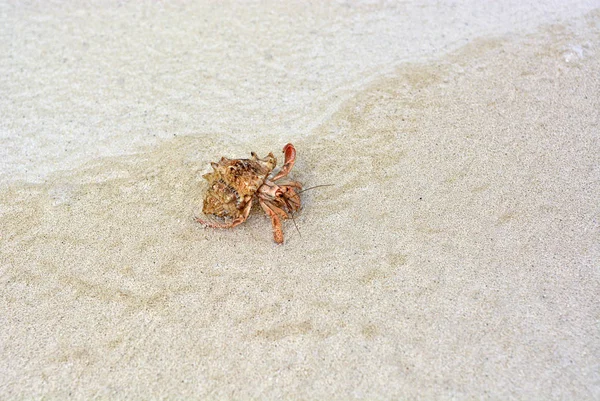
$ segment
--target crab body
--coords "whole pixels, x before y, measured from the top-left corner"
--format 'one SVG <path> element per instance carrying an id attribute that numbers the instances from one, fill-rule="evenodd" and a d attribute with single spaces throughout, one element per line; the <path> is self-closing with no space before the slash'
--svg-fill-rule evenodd
<path id="1" fill-rule="evenodd" d="M 296 153 L 293 144 L 288 144 L 282 149 L 286 159 L 280 171 L 272 177 L 270 176 L 276 165 L 277 161 L 272 153 L 261 159 L 254 152 L 251 159 L 228 159 L 224 157 L 217 163 L 210 163 L 214 171 L 203 176 L 210 184 L 203 205 L 203 214 L 220 217 L 224 221 L 219 221 L 214 218 L 195 220 L 207 226 L 217 228 L 232 228 L 242 223 L 247 219 L 254 200 L 257 199 L 262 208 L 271 218 L 275 243 L 283 243 L 283 234 L 281 226 L 281 220 L 286 219 L 295 211 L 299 209 L 301 204 L 297 191 L 302 188 L 301 184 L 288 178 L 287 175 L 294 165 Z"/>

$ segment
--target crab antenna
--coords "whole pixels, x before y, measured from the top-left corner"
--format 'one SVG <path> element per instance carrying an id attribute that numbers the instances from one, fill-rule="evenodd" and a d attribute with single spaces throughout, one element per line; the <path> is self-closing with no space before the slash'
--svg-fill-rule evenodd
<path id="1" fill-rule="evenodd" d="M 334 186 L 334 184 L 322 184 L 324 185 L 319 185 L 311 187 L 298 191 L 297 194 L 299 194 L 306 191 L 317 188 L 322 187 Z"/>
<path id="2" fill-rule="evenodd" d="M 286 206 L 287 210 L 291 217 L 294 225 L 300 237 L 301 237 L 301 234 L 297 225 L 294 218 L 293 209 L 287 199 L 283 198 L 283 200 Z"/>
<path id="3" fill-rule="evenodd" d="M 301 237 L 301 234 L 297 225 L 295 221 L 294 215 L 292 211 L 290 210 L 289 212 L 292 218 L 293 223 L 300 237 Z"/>

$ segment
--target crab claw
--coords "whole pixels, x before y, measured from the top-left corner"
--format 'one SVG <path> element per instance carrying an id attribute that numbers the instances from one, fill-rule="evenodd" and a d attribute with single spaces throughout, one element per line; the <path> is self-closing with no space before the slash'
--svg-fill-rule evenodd
<path id="1" fill-rule="evenodd" d="M 276 180 L 282 177 L 287 176 L 293 167 L 295 162 L 296 155 L 296 151 L 294 146 L 290 142 L 283 147 L 283 152 L 285 156 L 285 160 L 284 164 L 278 174 L 273 177 L 273 180 Z"/>

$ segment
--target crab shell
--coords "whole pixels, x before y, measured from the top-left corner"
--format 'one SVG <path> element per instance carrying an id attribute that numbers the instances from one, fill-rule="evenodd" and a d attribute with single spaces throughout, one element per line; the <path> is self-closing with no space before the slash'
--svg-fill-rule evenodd
<path id="1" fill-rule="evenodd" d="M 277 161 L 272 153 L 260 160 L 253 152 L 253 159 L 228 159 L 224 157 L 217 163 L 210 163 L 214 171 L 203 176 L 209 183 L 209 189 L 204 200 L 203 209 L 204 214 L 228 218 L 236 218 L 242 215 L 244 208 L 264 182 L 276 165 Z"/>

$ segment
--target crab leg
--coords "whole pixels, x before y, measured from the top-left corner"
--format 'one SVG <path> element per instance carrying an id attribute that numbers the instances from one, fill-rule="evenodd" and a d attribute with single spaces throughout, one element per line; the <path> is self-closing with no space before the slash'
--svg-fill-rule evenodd
<path id="1" fill-rule="evenodd" d="M 289 177 L 284 177 L 277 179 L 277 181 L 273 183 L 280 187 L 292 187 L 300 189 L 302 189 L 302 184 L 296 181 L 291 180 Z"/>
<path id="2" fill-rule="evenodd" d="M 295 163 L 296 153 L 294 146 L 290 142 L 284 146 L 283 151 L 285 155 L 285 160 L 284 164 L 278 174 L 274 176 L 272 180 L 274 181 L 282 177 L 287 176 Z"/>
<path id="3" fill-rule="evenodd" d="M 274 241 L 279 244 L 283 243 L 284 239 L 281 224 L 280 218 L 278 215 L 278 213 L 271 208 L 272 206 L 268 204 L 264 201 L 260 199 L 259 203 L 263 209 L 271 219 L 274 237 Z M 276 208 L 280 210 L 282 209 Z"/>
<path id="4" fill-rule="evenodd" d="M 214 220 L 204 220 L 196 217 L 195 220 L 200 223 L 206 226 L 213 228 L 232 228 L 244 222 L 248 217 L 251 209 L 252 203 L 252 198 L 246 205 L 243 210 L 243 214 L 239 217 L 231 221 L 226 223 L 222 223 Z"/>

